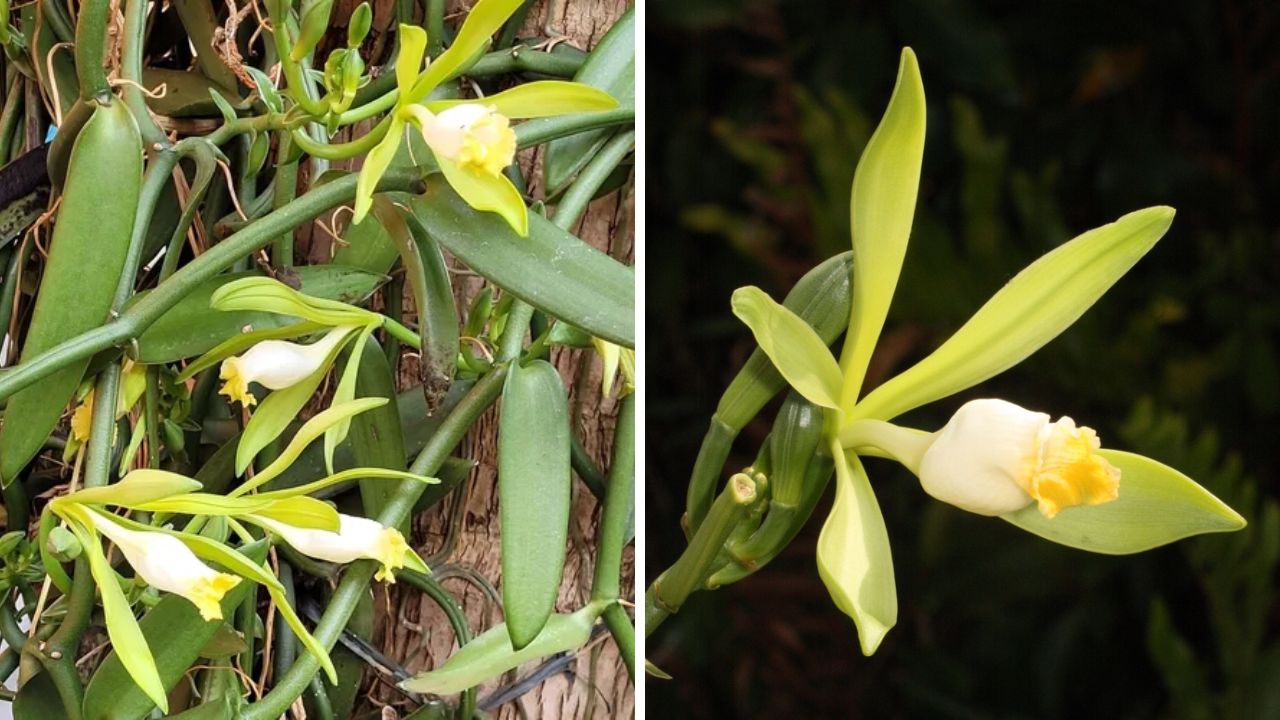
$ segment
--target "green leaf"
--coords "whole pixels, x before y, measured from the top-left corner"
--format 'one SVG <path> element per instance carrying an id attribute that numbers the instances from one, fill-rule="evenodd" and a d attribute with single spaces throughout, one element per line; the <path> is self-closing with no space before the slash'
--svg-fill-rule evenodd
<path id="1" fill-rule="evenodd" d="M 451 694 L 476 686 L 526 662 L 540 657 L 579 649 L 590 639 L 592 627 L 605 606 L 591 603 L 573 614 L 553 614 L 535 640 L 520 650 L 513 649 L 505 623 L 494 626 L 462 647 L 437 669 L 419 674 L 400 683 L 400 687 L 411 692 L 440 694 Z"/>
<path id="2" fill-rule="evenodd" d="M 1097 553 L 1117 555 L 1137 553 L 1187 537 L 1207 533 L 1236 531 L 1246 526 L 1244 518 L 1192 480 L 1176 470 L 1144 456 L 1113 450 L 1103 450 L 1099 453 L 1121 471 L 1119 497 L 1114 501 L 1098 505 L 1063 508 L 1053 519 L 1046 518 L 1037 510 L 1034 503 L 1019 511 L 1001 516 L 1005 520 L 1027 531 L 1057 543 Z"/>
<path id="3" fill-rule="evenodd" d="M 232 491 L 231 496 L 241 495 L 275 478 L 285 471 L 310 443 L 325 433 L 329 427 L 362 412 L 384 405 L 389 401 L 384 398 L 365 398 L 341 404 L 332 405 L 324 411 L 314 416 L 303 425 L 276 459 L 247 482 Z M 238 469 L 237 476 L 243 471 Z"/>
<path id="4" fill-rule="evenodd" d="M 856 408 L 851 418 L 889 419 L 911 409 L 964 390 L 1015 365 L 1049 342 L 1078 319 L 1165 234 L 1173 219 L 1173 208 L 1153 207 L 1131 213 L 1110 224 L 1091 230 L 1051 251 L 1022 270 L 971 317 L 948 341 L 919 363 L 872 391 Z"/>
<path id="5" fill-rule="evenodd" d="M 155 661 L 129 604 L 121 589 L 115 572 L 107 561 L 95 535 L 91 532 L 72 524 L 72 528 L 80 539 L 89 561 L 91 573 L 100 591 L 108 635 L 114 652 L 132 679 L 151 701 L 164 713 L 168 712 L 167 694 L 161 681 Z"/>
<path id="6" fill-rule="evenodd" d="M 295 317 L 251 309 L 230 311 L 214 309 L 210 304 L 214 292 L 234 281 L 260 275 L 256 273 L 232 273 L 218 276 L 202 283 L 169 309 L 138 338 L 137 360 L 150 364 L 167 363 L 199 355 L 230 341 L 244 341 L 246 327 L 255 333 L 263 331 L 269 333 L 298 322 Z M 293 268 L 302 293 L 310 297 L 354 304 L 363 303 L 389 279 L 385 274 L 342 265 L 336 263 Z M 266 335 L 263 339 L 270 337 L 289 338 L 297 335 Z M 151 291 L 143 291 L 130 302 L 134 302 Z M 185 374 L 188 378 L 196 372 L 186 368 Z M 240 349 L 226 354 L 237 354 Z"/>
<path id="7" fill-rule="evenodd" d="M 521 193 L 504 174 L 492 175 L 475 169 L 463 168 L 447 158 L 437 156 L 436 161 L 447 181 L 464 201 L 476 210 L 492 212 L 501 216 L 520 237 L 528 236 L 528 213 Z"/>
<path id="8" fill-rule="evenodd" d="M 584 83 L 552 80 L 545 80 L 521 84 L 507 90 L 479 99 L 443 100 L 428 102 L 427 107 L 435 114 L 453 106 L 469 103 L 479 103 L 496 108 L 497 112 L 511 119 L 535 118 L 573 113 L 606 111 L 618 107 L 618 101 L 606 92 Z"/>
<path id="9" fill-rule="evenodd" d="M 537 359 L 528 365 L 512 364 L 504 386 L 499 422 L 498 447 L 498 483 L 501 520 L 501 549 L 503 608 L 513 647 L 522 649 L 536 637 L 553 612 L 562 576 L 570 512 L 570 497 L 572 484 L 570 419 L 566 391 L 555 366 Z"/>
<path id="10" fill-rule="evenodd" d="M 407 471 L 373 467 L 358 467 L 342 471 L 324 478 L 304 484 L 257 494 L 256 497 L 283 498 L 311 494 L 331 486 L 355 480 L 375 480 L 382 479 L 409 480 L 431 484 L 436 484 L 440 482 L 437 478 L 417 475 Z"/>
<path id="11" fill-rule="evenodd" d="M 608 31 L 590 53 L 575 77 L 575 81 L 601 89 L 624 105 L 635 105 L 635 10 L 630 8 Z M 577 134 L 551 141 L 547 146 L 544 157 L 544 177 L 549 196 L 556 196 L 598 152 L 613 134 L 611 129 L 602 129 Z"/>
<path id="12" fill-rule="evenodd" d="M 354 224 L 362 222 L 371 208 L 373 194 L 382 176 L 390 166 L 395 157 L 404 136 L 405 123 L 388 116 L 390 121 L 386 135 L 366 156 L 358 178 L 353 217 Z"/>
<path id="13" fill-rule="evenodd" d="M 430 63 L 426 70 L 417 80 L 406 98 L 402 93 L 401 102 L 405 104 L 420 102 L 438 85 L 448 78 L 468 60 L 487 45 L 490 38 L 515 11 L 524 0 L 479 0 L 469 12 L 449 48 Z"/>
<path id="14" fill-rule="evenodd" d="M 139 469 L 131 472 L 115 484 L 91 488 L 85 488 L 63 498 L 60 502 L 68 501 L 80 503 L 101 504 L 111 504 L 127 507 L 149 502 L 176 495 L 194 492 L 202 488 L 201 483 L 189 477 L 175 473 L 156 469 Z"/>
<path id="15" fill-rule="evenodd" d="M 819 573 L 837 607 L 852 618 L 857 626 L 862 652 L 868 656 L 873 654 L 897 619 L 897 603 L 893 564 L 886 527 L 869 480 L 858 457 L 846 453 L 833 441 L 832 450 L 836 468 L 836 494 L 833 506 L 820 534 L 816 553 Z"/>
<path id="16" fill-rule="evenodd" d="M 425 195 L 410 198 L 413 217 L 435 241 L 471 268 L 515 296 L 553 316 L 568 321 L 594 335 L 634 349 L 634 345 L 634 271 L 536 214 L 529 216 L 529 236 L 522 241 L 504 221 L 489 214 L 476 212 L 457 196 L 440 176 L 429 176 Z"/>
<path id="17" fill-rule="evenodd" d="M 894 91 L 884 115 L 860 159 L 854 177 L 851 201 L 851 216 L 853 243 L 853 299 L 849 328 L 841 363 L 846 378 L 840 405 L 848 412 L 856 399 L 873 350 L 884 324 L 903 263 L 914 216 L 925 140 L 926 108 L 924 91 L 915 56 L 910 48 L 904 48 Z"/>
<path id="18" fill-rule="evenodd" d="M 736 289 L 732 298 L 733 313 L 751 329 L 761 350 L 768 356 L 779 372 L 795 390 L 815 404 L 832 409 L 838 409 L 842 379 L 839 367 L 827 346 L 810 325 L 784 306 L 774 301 L 758 287 L 750 286 Z"/>
<path id="19" fill-rule="evenodd" d="M 379 468 L 402 472 L 407 470 L 407 454 L 399 413 L 395 401 L 396 393 L 394 372 L 377 342 L 371 338 L 366 341 L 369 346 L 362 355 L 356 390 L 361 397 L 385 398 L 388 402 L 384 405 L 353 417 L 351 424 L 350 443 L 353 460 L 357 466 Z M 360 480 L 359 490 L 365 517 L 375 518 L 380 516 L 385 505 L 395 493 L 396 485 L 369 478 Z M 399 528 L 406 536 L 409 528 L 407 519 Z"/>

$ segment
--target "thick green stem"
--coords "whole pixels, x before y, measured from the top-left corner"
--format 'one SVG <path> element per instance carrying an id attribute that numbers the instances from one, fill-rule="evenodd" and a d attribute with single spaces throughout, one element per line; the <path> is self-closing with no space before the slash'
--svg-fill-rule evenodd
<path id="1" fill-rule="evenodd" d="M 91 434 L 85 459 L 83 487 L 100 487 L 108 484 L 111 476 L 112 453 L 116 431 L 116 414 L 121 376 L 121 369 L 118 363 L 110 362 L 99 375 L 94 390 L 94 399 L 92 414 Z"/>
<path id="2" fill-rule="evenodd" d="M 11 141 L 22 115 L 23 103 L 23 94 L 20 90 L 22 79 L 22 74 L 14 72 L 11 80 L 7 85 L 3 108 L 0 112 L 0 163 L 7 162 L 10 154 Z"/>
<path id="3" fill-rule="evenodd" d="M 157 126 L 148 109 L 141 85 L 148 0 L 127 0 L 124 7 L 124 26 L 121 47 L 121 59 L 120 72 L 123 79 L 128 81 L 122 87 L 123 96 L 133 116 L 146 143 L 156 148 L 169 147 L 169 137 Z"/>
<path id="4" fill-rule="evenodd" d="M 88 626 L 95 596 L 95 586 L 86 560 L 82 554 L 76 561 L 72 588 L 68 600 L 66 614 L 57 630 L 42 647 L 37 655 L 58 691 L 67 720 L 79 720 L 82 716 L 82 707 L 84 691 L 75 663 L 81 639 Z"/>
<path id="5" fill-rule="evenodd" d="M 274 209 L 278 210 L 286 206 L 296 198 L 298 167 L 298 161 L 282 162 L 291 152 L 291 135 L 287 131 L 279 134 L 278 153 L 277 157 L 281 161 L 277 167 L 272 199 Z M 294 231 L 290 230 L 279 237 L 274 243 L 272 253 L 272 261 L 277 268 L 289 267 L 293 265 L 294 245 Z"/>
<path id="6" fill-rule="evenodd" d="M 571 465 L 573 470 L 596 498 L 603 501 L 607 492 L 605 479 L 603 473 L 590 456 L 575 435 L 572 439 L 571 450 Z"/>
<path id="7" fill-rule="evenodd" d="M 592 600 L 614 601 L 620 598 L 620 576 L 623 551 L 628 539 L 627 532 L 633 520 L 634 498 L 635 434 L 634 402 L 635 397 L 633 393 L 622 399 L 613 442 L 613 453 L 597 544 L 597 556 L 592 588 Z"/>
<path id="8" fill-rule="evenodd" d="M 622 133 L 610 140 L 582 170 L 570 188 L 564 192 L 557 206 L 554 221 L 556 225 L 566 230 L 575 224 L 599 189 L 630 152 L 634 146 L 635 138 L 634 130 Z"/>
<path id="9" fill-rule="evenodd" d="M 478 381 L 444 421 L 415 460 L 409 471 L 422 475 L 433 475 L 448 458 L 450 453 L 484 411 L 499 397 L 506 377 L 506 367 L 498 364 L 484 377 Z M 329 648 L 333 646 L 367 588 L 376 569 L 374 561 L 360 561 L 350 566 L 331 597 L 328 607 L 312 634 L 322 646 Z M 300 656 L 288 672 L 276 679 L 275 685 L 267 695 L 243 710 L 240 720 L 273 720 L 281 716 L 298 695 L 305 689 L 319 669 L 319 662 L 308 652 Z M 415 503 L 427 486 L 413 481 L 404 481 L 387 502 L 377 520 L 386 527 L 396 527 L 407 519 Z"/>
<path id="10" fill-rule="evenodd" d="M 512 304 L 508 312 L 501 339 L 497 359 L 498 363 L 517 359 L 523 346 L 525 334 L 528 329 L 534 310 L 532 306 L 517 298 Z"/>
<path id="11" fill-rule="evenodd" d="M 606 608 L 603 614 L 604 621 L 615 641 L 633 683 L 636 677 L 635 662 L 636 658 L 635 647 L 635 632 L 633 623 L 626 611 L 620 604 L 615 603 Z"/>
<path id="12" fill-rule="evenodd" d="M 75 59 L 81 99 L 86 102 L 95 100 L 104 103 L 110 101 L 111 89 L 105 66 L 108 29 L 111 18 L 111 0 L 81 0 L 75 34 Z"/>
<path id="13" fill-rule="evenodd" d="M 171 179 L 172 172 L 179 159 L 178 153 L 166 148 L 154 154 L 147 168 L 140 193 L 131 236 L 119 282 L 113 300 L 112 309 L 116 314 L 121 310 L 133 292 L 137 274 L 140 265 L 150 223 L 160 196 Z"/>
<path id="14" fill-rule="evenodd" d="M 297 201 L 254 222 L 211 248 L 140 299 L 114 321 L 70 339 L 31 359 L 0 374 L 0 400 L 7 398 L 15 392 L 36 382 L 70 363 L 82 360 L 104 350 L 129 343 L 197 286 L 217 275 L 240 259 L 264 247 L 282 233 L 354 198 L 357 178 L 351 175 L 320 186 L 301 196 Z M 409 191 L 418 185 L 419 179 L 415 171 L 393 169 L 384 175 L 378 186 L 379 192 Z"/>
<path id="15" fill-rule="evenodd" d="M 633 124 L 635 120 L 635 111 L 633 107 L 624 107 L 608 111 L 539 118 L 524 122 L 514 127 L 518 147 L 526 147 L 600 128 Z"/>

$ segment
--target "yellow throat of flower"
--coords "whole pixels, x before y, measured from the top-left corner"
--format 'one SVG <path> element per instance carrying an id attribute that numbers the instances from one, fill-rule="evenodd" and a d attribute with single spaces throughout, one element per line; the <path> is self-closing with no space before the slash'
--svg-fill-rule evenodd
<path id="1" fill-rule="evenodd" d="M 1086 427 L 1076 427 L 1071 418 L 1063 418 L 1042 430 L 1039 464 L 1027 481 L 1024 489 L 1037 501 L 1039 510 L 1045 517 L 1052 518 L 1063 508 L 1080 505 L 1095 505 L 1110 502 L 1117 498 L 1121 472 L 1097 453 L 1101 443 L 1093 429 Z"/>
<path id="2" fill-rule="evenodd" d="M 409 550 L 408 546 L 401 533 L 393 528 L 386 528 L 381 534 L 375 550 L 375 556 L 382 566 L 374 577 L 378 580 L 389 583 L 395 583 L 394 570 L 404 567 L 404 557 Z"/>
<path id="3" fill-rule="evenodd" d="M 516 137 L 507 117 L 495 112 L 491 112 L 478 119 L 465 131 L 456 160 L 459 166 L 495 176 L 499 174 L 513 161 L 516 148 Z"/>
<path id="4" fill-rule="evenodd" d="M 216 573 L 210 577 L 197 580 L 191 587 L 187 595 L 188 599 L 195 604 L 204 620 L 218 620 L 223 618 L 220 604 L 224 595 L 241 581 L 240 577 L 224 573 Z"/>
<path id="5" fill-rule="evenodd" d="M 222 362 L 220 370 L 220 378 L 225 381 L 218 393 L 227 396 L 230 400 L 241 403 L 246 408 L 256 405 L 256 399 L 249 391 L 249 381 L 242 373 L 238 363 L 238 358 L 233 356 L 226 359 Z"/>

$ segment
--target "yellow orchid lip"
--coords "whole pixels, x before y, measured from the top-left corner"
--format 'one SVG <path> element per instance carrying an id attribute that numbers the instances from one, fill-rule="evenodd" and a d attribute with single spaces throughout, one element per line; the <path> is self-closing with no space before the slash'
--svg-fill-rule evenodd
<path id="1" fill-rule="evenodd" d="M 1121 472 L 1097 453 L 1101 444 L 1092 428 L 1078 426 L 1068 416 L 1051 423 L 1049 415 L 1028 410 L 999 399 L 981 399 L 964 404 L 938 434 L 921 458 L 919 474 L 923 488 L 935 498 L 978 514 L 999 515 L 1016 511 L 1034 502 L 1045 517 L 1052 518 L 1064 508 L 1081 505 L 1096 505 L 1117 499 Z"/>

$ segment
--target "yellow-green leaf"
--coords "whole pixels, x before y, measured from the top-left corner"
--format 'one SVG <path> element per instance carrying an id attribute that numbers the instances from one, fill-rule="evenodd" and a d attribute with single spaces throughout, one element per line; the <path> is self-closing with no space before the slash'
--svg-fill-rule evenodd
<path id="1" fill-rule="evenodd" d="M 554 80 L 528 82 L 480 99 L 432 101 L 426 104 L 429 110 L 438 113 L 450 107 L 465 103 L 479 103 L 496 108 L 497 112 L 511 119 L 525 119 L 573 113 L 595 112 L 613 109 L 619 106 L 618 101 L 605 91 L 583 83 Z"/>
<path id="2" fill-rule="evenodd" d="M 268 482 L 281 474 L 298 458 L 308 445 L 323 434 L 330 427 L 357 414 L 386 404 L 387 398 L 363 398 L 332 406 L 308 420 L 295 434 L 287 446 L 273 462 L 259 472 L 249 481 L 231 491 L 230 495 L 235 496 L 241 495 Z"/>
<path id="3" fill-rule="evenodd" d="M 790 385 L 811 402 L 827 408 L 838 408 L 842 381 L 840 369 L 827 346 L 809 324 L 755 286 L 736 289 L 732 298 L 733 313 L 752 330 L 759 346 Z"/>
<path id="4" fill-rule="evenodd" d="M 924 146 L 926 123 L 926 106 L 924 90 L 915 56 L 910 48 L 903 48 L 896 85 L 886 111 L 860 159 L 854 177 L 851 200 L 851 218 L 853 253 L 853 300 L 848 333 L 841 361 L 845 379 L 841 400 L 843 409 L 849 410 L 857 398 L 871 355 L 886 318 L 903 262 L 914 217 Z"/>
<path id="5" fill-rule="evenodd" d="M 1121 471 L 1119 497 L 1114 501 L 1098 505 L 1069 507 L 1062 510 L 1052 519 L 1044 517 L 1033 503 L 1020 511 L 1004 515 L 1003 519 L 1027 531 L 1057 543 L 1093 552 L 1113 555 L 1137 553 L 1197 534 L 1235 531 L 1245 527 L 1246 521 L 1226 504 L 1189 478 L 1176 470 L 1144 456 L 1113 450 L 1103 450 L 1099 453 Z"/>
<path id="6" fill-rule="evenodd" d="M 461 167 L 451 160 L 437 156 L 437 162 L 445 178 L 450 185 L 466 203 L 476 210 L 494 212 L 503 218 L 517 234 L 523 237 L 528 236 L 528 223 L 527 210 L 520 192 L 505 175 L 491 175 L 483 172 Z"/>
<path id="7" fill-rule="evenodd" d="M 919 363 L 871 392 L 854 410 L 850 418 L 890 419 L 908 410 L 964 390 L 1015 365 L 1049 342 L 1078 319 L 1165 234 L 1175 214 L 1170 207 L 1153 207 L 1128 214 L 1116 221 L 1085 233 L 1051 251 L 1022 270 L 971 317 L 948 341 Z"/>
<path id="8" fill-rule="evenodd" d="M 862 652 L 868 656 L 874 653 L 889 630 L 897 623 L 897 603 L 893 564 L 886 527 L 868 478 L 858 457 L 844 452 L 837 442 L 832 442 L 832 451 L 836 467 L 836 494 L 833 506 L 820 534 L 816 553 L 819 573 L 837 607 L 852 618 L 857 626 Z"/>

